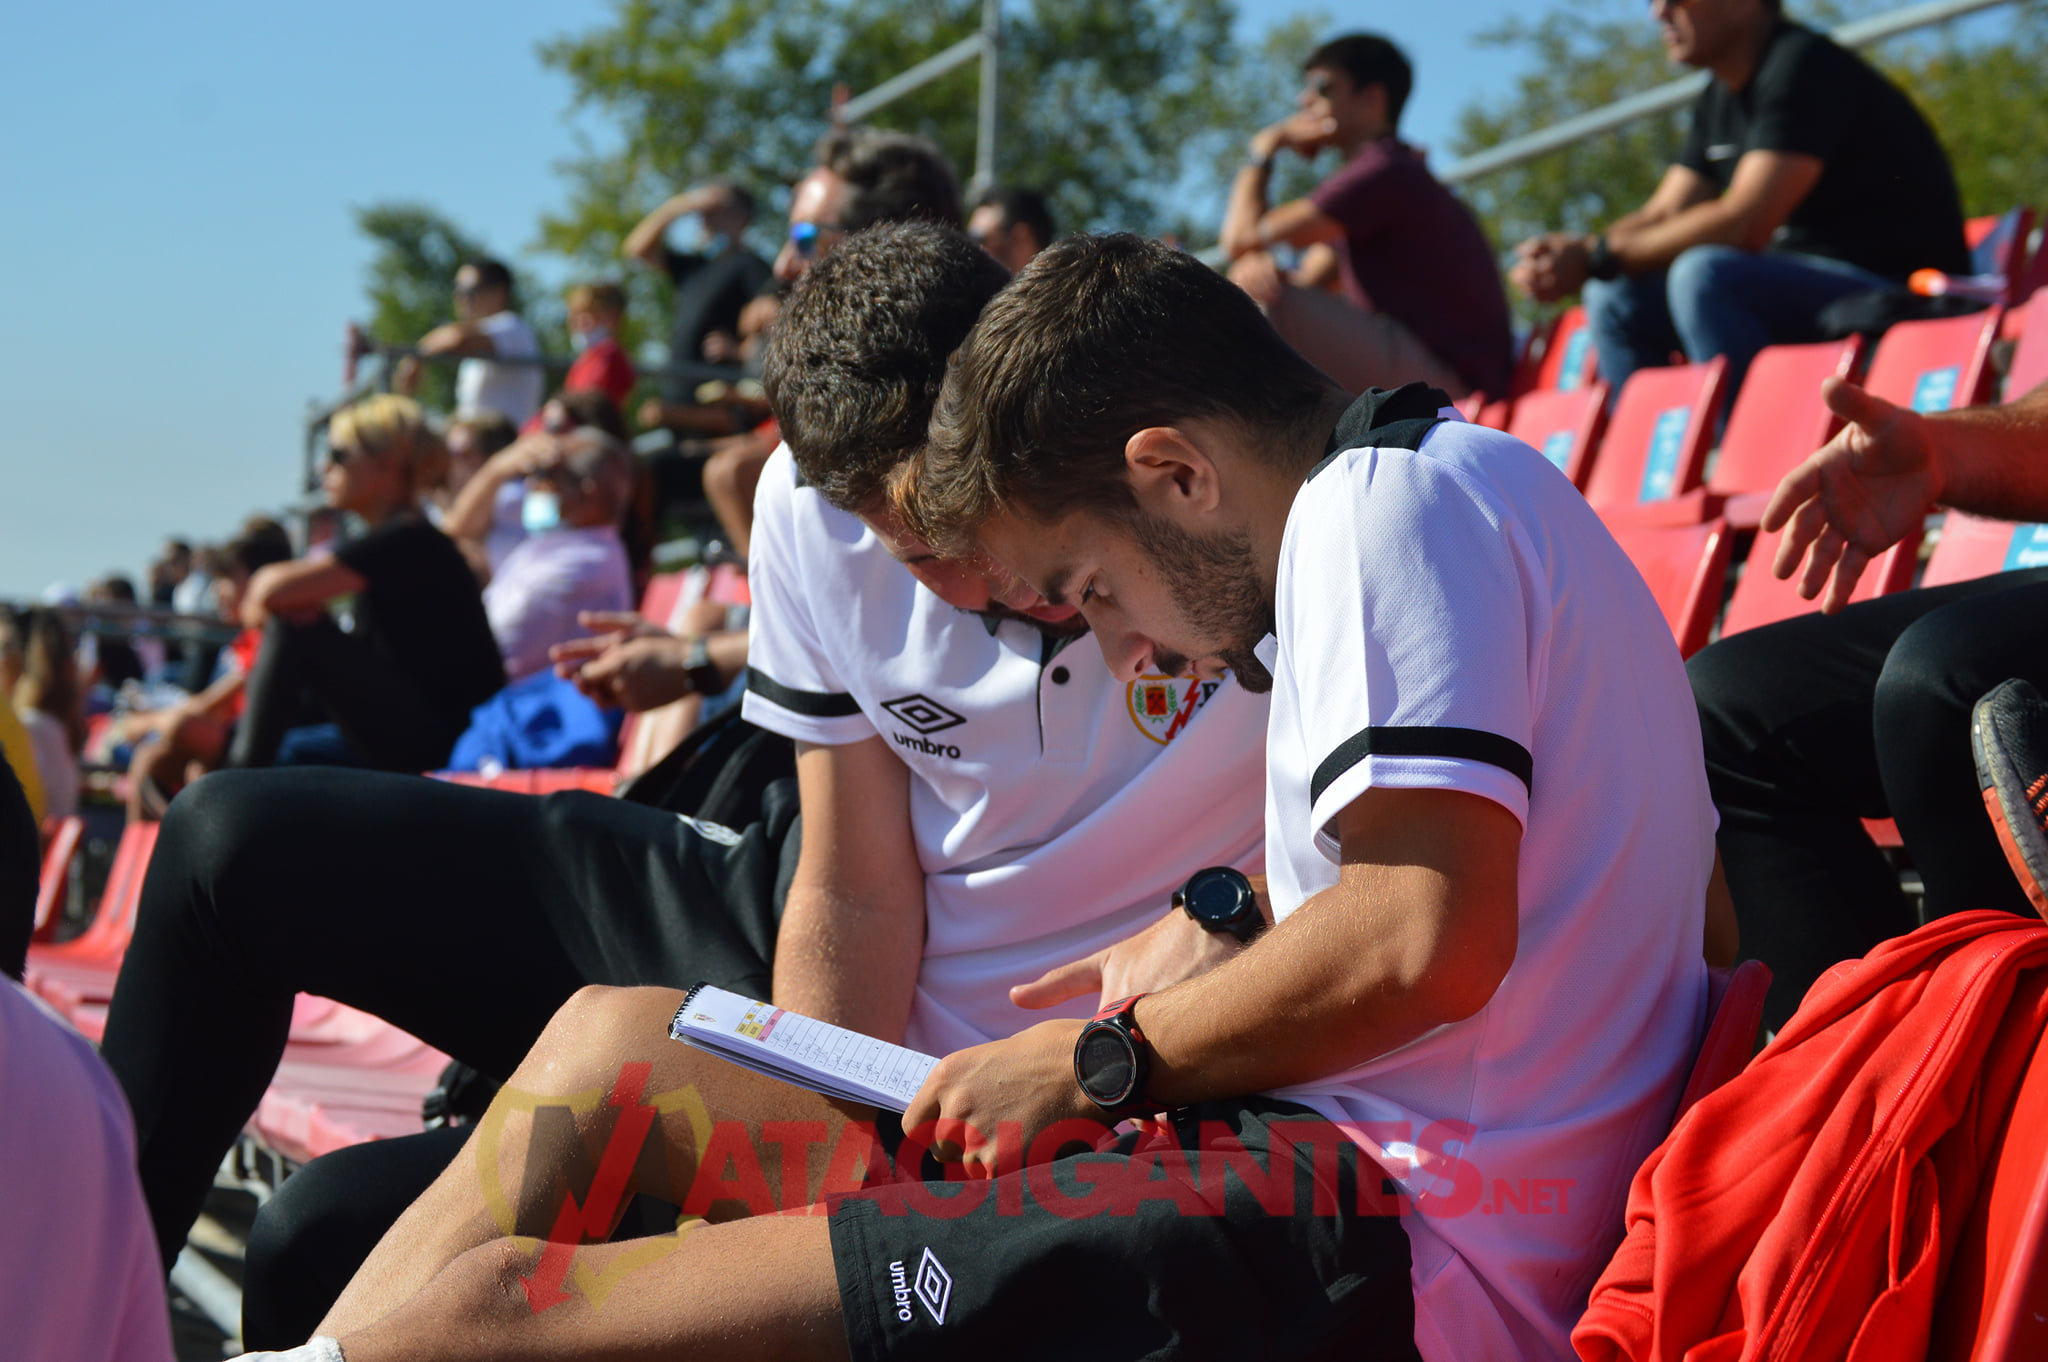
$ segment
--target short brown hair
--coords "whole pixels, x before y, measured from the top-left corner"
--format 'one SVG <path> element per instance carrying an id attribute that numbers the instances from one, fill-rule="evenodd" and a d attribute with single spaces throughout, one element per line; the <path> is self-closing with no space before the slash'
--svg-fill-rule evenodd
<path id="1" fill-rule="evenodd" d="M 981 523 L 1006 506 L 1047 522 L 1084 508 L 1119 520 L 1136 510 L 1123 459 L 1128 440 L 1139 430 L 1204 418 L 1227 422 L 1246 434 L 1254 449 L 1281 459 L 1330 421 L 1338 389 L 1286 343 L 1244 292 L 1190 255 L 1136 235 L 1073 236 L 1042 251 L 989 306 L 951 363 L 922 458 L 904 470 L 894 491 L 908 527 L 943 553 L 965 553 Z"/>
<path id="2" fill-rule="evenodd" d="M 965 224 L 959 187 L 952 165 L 935 143 L 921 136 L 857 127 L 837 129 L 820 140 L 815 150 L 816 163 L 841 178 L 847 184 L 847 197 L 840 225 L 850 233 L 881 222 L 923 220 L 957 228 Z"/>
<path id="3" fill-rule="evenodd" d="M 580 307 L 608 313 L 623 318 L 627 308 L 627 297 L 620 285 L 606 280 L 574 285 L 566 291 L 565 300 L 571 308 Z"/>
<path id="4" fill-rule="evenodd" d="M 770 334 L 764 372 L 766 392 L 801 473 L 832 505 L 857 512 L 880 498 L 890 473 L 923 444 L 949 356 L 967 335 L 984 306 L 1008 282 L 1006 270 L 963 234 L 928 222 L 884 224 L 858 233 L 818 260 L 796 285 Z"/>

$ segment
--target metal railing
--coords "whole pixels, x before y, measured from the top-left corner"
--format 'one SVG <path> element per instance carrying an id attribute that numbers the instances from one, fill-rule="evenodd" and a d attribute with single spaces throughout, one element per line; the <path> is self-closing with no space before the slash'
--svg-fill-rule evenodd
<path id="1" fill-rule="evenodd" d="M 976 194 L 994 185 L 996 166 L 996 100 L 1001 31 L 1000 0 L 983 0 L 980 30 L 863 93 L 836 103 L 828 115 L 835 123 L 848 124 L 859 122 L 879 109 L 979 57 L 981 65 L 977 111 L 976 166 L 969 190 Z"/>
<path id="2" fill-rule="evenodd" d="M 1712 77 L 1701 70 L 1465 157 L 1437 173 L 1440 181 L 1456 184 L 1515 167 L 1642 118 L 1670 111 L 1693 102 Z M 1866 47 L 1889 38 L 1999 6 L 2017 3 L 2013 0 L 1932 0 L 1840 26 L 1831 32 L 1835 41 L 1847 47 Z"/>

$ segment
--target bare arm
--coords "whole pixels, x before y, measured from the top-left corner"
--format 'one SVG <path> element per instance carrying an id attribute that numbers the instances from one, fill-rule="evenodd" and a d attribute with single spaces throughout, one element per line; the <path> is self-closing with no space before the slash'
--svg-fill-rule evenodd
<path id="1" fill-rule="evenodd" d="M 722 200 L 717 186 L 702 186 L 674 195 L 650 212 L 627 234 L 621 245 L 621 256 L 656 269 L 665 268 L 668 251 L 663 241 L 666 230 L 679 218 L 711 208 Z"/>
<path id="2" fill-rule="evenodd" d="M 1696 193 L 1686 194 L 1686 204 L 1655 219 L 1614 223 L 1605 234 L 1625 273 L 1645 273 L 1664 267 L 1685 249 L 1700 245 L 1723 245 L 1759 252 L 1817 182 L 1825 166 L 1819 157 L 1786 152 L 1750 151 L 1739 159 L 1728 191 L 1717 197 L 1699 198 Z M 1705 178 L 1684 167 L 1673 167 L 1666 179 L 1683 174 L 1705 187 Z"/>
<path id="3" fill-rule="evenodd" d="M 415 348 L 420 357 L 490 357 L 497 353 L 496 345 L 490 336 L 473 324 L 461 322 L 453 322 L 436 327 L 420 339 Z"/>
<path id="4" fill-rule="evenodd" d="M 1219 242 L 1232 259 L 1280 242 L 1301 246 L 1342 237 L 1342 227 L 1308 200 L 1299 199 L 1268 210 L 1267 199 L 1272 160 L 1281 150 L 1290 149 L 1311 157 L 1322 147 L 1330 129 L 1329 122 L 1298 113 L 1261 131 L 1250 140 L 1251 158 L 1239 171 L 1233 183 Z"/>
<path id="5" fill-rule="evenodd" d="M 558 443 L 553 436 L 538 434 L 520 438 L 487 460 L 459 491 L 444 517 L 442 530 L 454 539 L 479 541 L 488 536 L 494 523 L 496 497 L 506 483 L 528 476 L 554 455 Z"/>
<path id="6" fill-rule="evenodd" d="M 1136 1012 L 1154 1056 L 1144 1098 L 1159 1109 L 1282 1087 L 1343 1071 L 1442 1025 L 1469 1017 L 1488 1003 L 1514 960 L 1519 932 L 1517 873 L 1521 826 L 1510 812 L 1481 796 L 1445 790 L 1369 790 L 1338 816 L 1343 861 L 1338 884 L 1311 899 L 1232 960 L 1142 1001 Z M 906 1128 L 941 1117 L 993 1132 L 1001 1121 L 1022 1121 L 1026 1141 L 1057 1120 L 1096 1115 L 1072 1078 L 1072 1048 L 1081 1023 L 1049 1021 L 1005 1041 L 956 1053 L 940 1061 L 904 1118 Z"/>
<path id="7" fill-rule="evenodd" d="M 880 737 L 842 746 L 798 745 L 797 770 L 803 818 L 802 845 L 774 951 L 773 1000 L 777 1005 L 893 1042 L 901 1042 L 907 1025 L 922 955 L 925 927 L 924 876 L 912 836 L 909 811 L 911 772 Z"/>
<path id="8" fill-rule="evenodd" d="M 336 597 L 362 591 L 367 584 L 359 573 L 335 560 L 301 559 L 264 566 L 252 577 L 241 602 L 242 623 L 249 628 L 260 628 L 273 616 L 292 616 L 310 613 Z"/>
<path id="9" fill-rule="evenodd" d="M 2048 520 L 2048 461 L 2041 456 L 2048 439 L 2048 383 L 2005 406 L 1980 407 L 1926 415 L 1893 404 L 1832 377 L 1822 387 L 1829 407 L 1848 421 L 1839 433 L 1779 483 L 1761 521 L 1767 532 L 1785 531 L 1772 569 L 1781 579 L 1800 571 L 1799 590 L 1808 599 L 1824 594 L 1823 609 L 1831 613 L 1845 606 L 1867 562 L 1918 528 L 1937 504 L 1996 518 L 2026 521 Z"/>

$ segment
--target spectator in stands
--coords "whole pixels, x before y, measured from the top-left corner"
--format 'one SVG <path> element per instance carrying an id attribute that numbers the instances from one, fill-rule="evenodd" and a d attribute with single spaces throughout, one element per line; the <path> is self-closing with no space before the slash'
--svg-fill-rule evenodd
<path id="1" fill-rule="evenodd" d="M 416 355 L 426 359 L 460 357 L 456 380 L 456 414 L 462 417 L 495 410 L 519 427 L 539 409 L 547 381 L 538 339 L 516 308 L 511 270 L 500 261 L 485 258 L 463 264 L 456 272 L 454 298 L 457 321 L 434 328 L 416 343 Z M 410 355 L 398 366 L 394 386 L 405 395 L 417 390 L 419 361 Z"/>
<path id="2" fill-rule="evenodd" d="M 41 857 L 40 816 L 14 766 L 15 750 L 11 745 L 0 747 L 0 975 L 17 982 L 23 979 L 27 950 L 35 928 L 35 917 L 40 890 L 39 872 Z M 0 702 L 0 733 L 13 719 L 10 707 Z"/>
<path id="3" fill-rule="evenodd" d="M 45 803 L 32 739 L 14 710 L 11 699 L 11 685 L 5 684 L 5 649 L 12 646 L 13 633 L 12 616 L 5 606 L 0 606 L 0 759 L 10 765 L 25 797 L 34 824 L 40 828 L 44 821 Z"/>
<path id="4" fill-rule="evenodd" d="M 963 220 L 958 182 L 950 163 L 934 143 L 922 137 L 863 128 L 835 130 L 817 143 L 814 167 L 794 188 L 789 213 L 789 234 L 774 263 L 775 278 L 791 285 L 850 233 L 878 223 L 921 220 L 958 228 Z M 757 430 L 721 446 L 705 463 L 702 488 L 736 552 L 744 559 L 749 549 L 754 495 L 762 469 L 778 441 Z"/>
<path id="5" fill-rule="evenodd" d="M 1860 819 L 1893 817 L 1925 887 L 1926 912 L 1933 917 L 1981 907 L 2032 912 L 1987 822 L 1970 749 L 1971 710 L 1978 698 L 2010 677 L 2048 686 L 2048 630 L 2037 625 L 2048 605 L 2048 568 L 2030 568 L 1844 606 L 1866 563 L 1923 524 L 1937 506 L 2023 521 L 2048 520 L 2048 385 L 2008 405 L 1925 415 L 1894 406 L 1850 383 L 1829 379 L 1828 404 L 1850 424 L 1781 483 L 1763 517 L 1766 529 L 1787 527 L 1773 568 L 1836 613 L 1802 616 L 1724 639 L 1690 660 L 1710 781 L 1721 819 L 1718 837 L 1745 955 L 1763 960 L 1775 973 L 1765 1024 L 1776 1029 L 1823 970 L 1918 925 L 1894 872 L 1860 825 Z"/>
<path id="6" fill-rule="evenodd" d="M 158 557 L 150 566 L 149 572 L 151 604 L 160 609 L 172 609 L 174 592 L 192 569 L 193 548 L 185 541 L 174 538 L 166 541 Z"/>
<path id="7" fill-rule="evenodd" d="M 1297 113 L 1256 133 L 1232 189 L 1220 241 L 1233 262 L 1230 276 L 1259 303 L 1285 339 L 1349 392 L 1424 380 L 1457 397 L 1472 391 L 1505 393 L 1513 348 L 1507 304 L 1491 248 L 1471 211 L 1429 173 L 1421 153 L 1398 139 L 1398 126 L 1413 83 L 1411 65 L 1395 44 L 1376 34 L 1352 34 L 1333 39 L 1308 56 Z M 1285 150 L 1311 159 L 1328 147 L 1339 151 L 1344 164 L 1305 198 L 1269 208 L 1268 187 L 1275 159 Z M 1344 243 L 1349 270 L 1340 266 L 1341 298 L 1315 286 L 1313 276 L 1283 277 L 1270 249 L 1281 244 L 1303 247 Z"/>
<path id="8" fill-rule="evenodd" d="M 192 780 L 223 765 L 236 723 L 246 706 L 244 687 L 263 641 L 263 629 L 246 626 L 228 647 L 221 650 L 218 673 L 206 688 L 167 708 L 128 714 L 118 721 L 119 738 L 135 745 L 129 764 L 130 788 L 128 811 L 132 819 L 160 819 L 171 797 Z M 289 534 L 276 520 L 253 516 L 224 552 L 227 569 L 215 583 L 216 608 L 226 619 L 239 620 L 243 595 L 255 573 L 273 564 L 291 562 L 293 550 Z"/>
<path id="9" fill-rule="evenodd" d="M 1054 240 L 1054 224 L 1045 196 L 1033 189 L 1014 186 L 988 188 L 980 197 L 968 219 L 967 234 L 1014 274 Z"/>
<path id="10" fill-rule="evenodd" d="M 601 282 L 571 287 L 566 296 L 571 341 L 577 356 L 563 379 L 562 393 L 593 391 L 603 393 L 615 407 L 623 410 L 637 382 L 637 373 L 620 340 L 627 302 L 624 290 L 617 283 Z M 526 430 L 538 429 L 539 414 L 527 423 Z"/>
<path id="11" fill-rule="evenodd" d="M 463 545 L 473 562 L 480 553 L 488 558 L 488 570 L 481 575 L 487 582 L 530 531 L 525 524 L 527 477 L 540 457 L 553 448 L 552 438 L 584 425 L 594 426 L 622 442 L 627 438 L 624 418 L 604 393 L 589 389 L 555 394 L 537 414 L 538 430 L 497 447 L 480 465 L 461 475 L 459 488 L 440 517 L 440 529 Z M 482 450 L 502 437 L 502 429 L 491 425 L 487 437 L 478 434 L 484 427 L 474 427 L 465 440 L 466 449 Z"/>
<path id="12" fill-rule="evenodd" d="M 1602 375 L 1616 390 L 1636 368 L 1666 364 L 1675 349 L 1696 363 L 1726 355 L 1731 399 L 1756 352 L 1768 344 L 1819 340 L 1818 313 L 1845 295 L 1897 285 L 1921 266 L 1968 274 L 1959 195 L 1948 160 L 1933 130 L 1904 93 L 1857 56 L 1825 36 L 1783 18 L 1778 0 L 1657 0 L 1652 6 L 1671 60 L 1712 72 L 1695 105 L 1684 147 L 1647 203 L 1596 234 L 1551 233 L 1520 244 L 1511 277 L 1534 299 L 1549 303 L 1582 291 Z"/>
<path id="13" fill-rule="evenodd" d="M 770 265 L 748 247 L 743 237 L 756 212 L 755 199 L 746 189 L 729 181 L 717 181 L 676 194 L 647 215 L 630 231 L 620 247 L 623 257 L 663 272 L 673 284 L 675 301 L 662 394 L 641 407 L 640 424 L 649 428 L 672 425 L 668 410 L 694 407 L 698 384 L 721 375 L 716 367 L 739 363 L 740 313 L 771 279 Z M 695 214 L 700 219 L 702 243 L 698 252 L 676 251 L 667 244 L 666 231 L 678 219 Z"/>
<path id="14" fill-rule="evenodd" d="M 428 524 L 418 508 L 420 489 L 444 476 L 445 448 L 411 399 L 386 394 L 360 402 L 334 416 L 322 489 L 330 506 L 357 514 L 369 532 L 338 547 L 331 558 L 277 563 L 257 571 L 241 601 L 242 623 L 267 631 L 246 683 L 247 707 L 231 743 L 229 765 L 244 767 L 308 761 L 417 772 L 441 765 L 472 708 L 502 687 L 505 676 L 474 577 L 449 538 Z M 354 630 L 344 633 L 326 611 L 330 600 L 352 595 Z"/>
<path id="15" fill-rule="evenodd" d="M 77 812 L 81 782 L 78 755 L 85 742 L 83 696 L 76 653 L 69 630 L 54 609 L 36 607 L 17 616 L 0 616 L 0 680 L 7 681 L 14 711 L 29 736 L 42 793 L 44 817 L 62 819 Z"/>
<path id="16" fill-rule="evenodd" d="M 556 436 L 541 436 L 525 476 L 525 537 L 504 560 L 484 591 L 484 604 L 510 680 L 519 681 L 549 666 L 549 648 L 582 635 L 577 619 L 581 612 L 625 612 L 633 607 L 631 572 L 618 528 L 633 490 L 632 456 L 622 442 L 590 425 Z"/>
<path id="17" fill-rule="evenodd" d="M 501 485 L 472 534 L 462 534 L 450 527 L 450 518 L 464 488 L 489 459 L 519 438 L 519 431 L 500 413 L 488 412 L 452 420 L 447 429 L 448 473 L 423 499 L 423 509 L 429 521 L 456 540 L 481 581 L 488 581 L 492 569 L 524 535 L 520 520 L 524 489 L 517 484 Z"/>
<path id="18" fill-rule="evenodd" d="M 120 632 L 102 631 L 87 637 L 90 671 L 84 682 L 88 691 L 100 691 L 99 712 L 112 702 L 113 694 L 128 682 L 142 682 L 146 673 L 145 665 L 133 642 Z M 83 597 L 83 604 L 111 606 L 123 615 L 138 607 L 136 587 L 125 574 L 111 574 L 88 585 Z"/>
<path id="19" fill-rule="evenodd" d="M 135 1134 L 118 1086 L 89 1043 L 21 987 L 0 982 L 0 1201 L 8 1210 L 0 1225 L 0 1317 L 6 1320 L 7 1356 L 28 1362 L 171 1362 L 174 1356 L 162 1273 L 151 1252 L 150 1227 L 135 1171 Z"/>

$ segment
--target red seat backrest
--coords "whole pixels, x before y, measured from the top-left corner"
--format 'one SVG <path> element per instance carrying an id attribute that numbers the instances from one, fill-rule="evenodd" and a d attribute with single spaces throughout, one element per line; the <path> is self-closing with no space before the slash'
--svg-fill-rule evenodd
<path id="1" fill-rule="evenodd" d="M 1725 495 L 1772 492 L 1785 475 L 1829 440 L 1840 423 L 1821 398 L 1821 384 L 1827 376 L 1854 377 L 1865 350 L 1861 337 L 1845 341 L 1767 347 L 1755 356 L 1731 407 L 1722 437 L 1719 457 L 1705 483 L 1711 491 Z"/>
<path id="2" fill-rule="evenodd" d="M 1782 534 L 1759 531 L 1731 599 L 1720 630 L 1723 637 L 1818 610 L 1821 602 L 1801 598 L 1797 590 L 1798 573 L 1783 581 L 1773 575 L 1772 566 Z M 1858 602 L 1905 589 L 1911 586 L 1921 534 L 1917 531 L 1866 566 L 1851 597 Z"/>
<path id="3" fill-rule="evenodd" d="M 1706 525 L 1680 526 L 1611 526 L 1615 538 L 1645 580 L 1674 635 L 1682 656 L 1689 657 L 1707 644 L 1720 603 L 1730 556 L 1731 537 L 1726 522 L 1718 519 Z"/>
<path id="4" fill-rule="evenodd" d="M 1610 414 L 1595 463 L 1583 485 L 1589 502 L 1597 509 L 1625 507 L 1669 498 L 1699 485 L 1721 405 L 1727 369 L 1726 358 L 1717 356 L 1708 363 L 1639 369 L 1627 379 Z"/>
<path id="5" fill-rule="evenodd" d="M 2048 525 L 2017 523 L 1949 511 L 1943 519 L 1941 530 L 1920 583 L 1923 587 L 1940 586 L 1992 575 L 2003 571 L 2048 566 Z"/>
<path id="6" fill-rule="evenodd" d="M 649 579 L 639 606 L 639 614 L 651 622 L 664 627 L 668 625 L 683 587 L 685 574 L 680 572 L 656 574 Z"/>
<path id="7" fill-rule="evenodd" d="M 1971 251 L 1973 272 L 1980 275 L 1993 274 L 2004 276 L 2011 284 L 2017 284 L 2026 260 L 2026 248 L 2033 224 L 2033 210 L 2026 207 L 2016 207 L 2003 213 L 1968 219 L 1964 225 L 1966 243 Z"/>
<path id="8" fill-rule="evenodd" d="M 1590 385 L 1597 377 L 1597 359 L 1583 306 L 1574 306 L 1565 311 L 1554 324 L 1537 368 L 1533 390 L 1574 391 Z"/>
<path id="9" fill-rule="evenodd" d="M 1895 404 L 1923 412 L 1940 412 L 1989 401 L 1991 348 L 1998 335 L 2001 309 L 1994 307 L 1983 312 L 1956 317 L 1899 323 L 1888 330 L 1879 342 L 1864 385 L 1870 392 Z"/>
<path id="10" fill-rule="evenodd" d="M 61 820 L 43 857 L 34 918 L 33 936 L 37 939 L 48 939 L 58 917 L 57 906 L 69 881 L 69 871 L 83 835 L 84 827 L 82 819 L 74 815 Z"/>
<path id="11" fill-rule="evenodd" d="M 1674 1123 L 1700 1101 L 1741 1072 L 1754 1054 L 1765 1001 L 1773 975 L 1761 961 L 1752 960 L 1740 963 L 1731 971 L 1715 968 L 1709 969 L 1708 1025 L 1678 1106 Z"/>
<path id="12" fill-rule="evenodd" d="M 1506 426 L 1507 432 L 1534 447 L 1569 476 L 1575 485 L 1584 488 L 1605 419 L 1606 384 L 1596 381 L 1590 385 L 1570 391 L 1540 390 L 1523 395 L 1516 403 Z"/>
<path id="13" fill-rule="evenodd" d="M 2006 378 L 2004 396 L 2009 403 L 2048 380 L 2048 289 L 2037 290 L 2022 310 L 2023 326 L 2016 344 Z M 2048 258 L 2048 247 L 2044 247 L 2041 254 Z"/>

